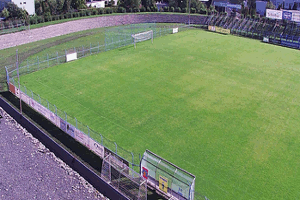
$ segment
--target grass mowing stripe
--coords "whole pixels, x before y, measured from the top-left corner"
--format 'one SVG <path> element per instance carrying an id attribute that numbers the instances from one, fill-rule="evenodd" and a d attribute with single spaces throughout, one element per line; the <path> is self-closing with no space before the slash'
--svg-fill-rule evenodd
<path id="1" fill-rule="evenodd" d="M 267 44 L 254 40 L 216 34 L 198 30 L 193 30 L 155 39 L 153 44 L 149 41 L 137 44 L 137 48 L 127 47 L 110 51 L 23 76 L 21 82 L 68 113 L 101 133 L 107 138 L 115 141 L 122 147 L 131 151 L 142 153 L 145 149 L 149 149 L 197 176 L 196 190 L 212 199 L 279 199 L 289 197 L 293 200 L 299 196 L 299 158 L 299 98 L 300 80 L 298 51 Z M 42 84 L 35 84 L 38 79 Z M 104 120 L 102 116 L 110 120 Z"/>

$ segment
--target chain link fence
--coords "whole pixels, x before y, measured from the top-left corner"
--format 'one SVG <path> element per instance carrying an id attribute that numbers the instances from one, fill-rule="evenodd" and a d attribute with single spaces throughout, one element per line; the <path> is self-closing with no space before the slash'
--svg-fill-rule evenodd
<path id="1" fill-rule="evenodd" d="M 29 30 L 30 28 L 30 27 L 29 23 L 25 20 L 12 20 L 14 21 L 8 20 L 10 21 L 0 21 L 0 35 L 5 34 L 21 31 L 25 30 Z"/>

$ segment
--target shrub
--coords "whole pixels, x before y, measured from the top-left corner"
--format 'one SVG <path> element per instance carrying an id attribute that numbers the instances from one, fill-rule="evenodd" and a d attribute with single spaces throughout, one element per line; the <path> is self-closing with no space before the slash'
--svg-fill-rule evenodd
<path id="1" fill-rule="evenodd" d="M 99 16 L 100 15 L 104 14 L 104 12 L 103 8 L 99 8 L 97 9 L 98 11 Z"/>
<path id="2" fill-rule="evenodd" d="M 30 21 L 31 26 L 33 24 L 37 24 L 37 17 L 35 16 L 33 17 L 32 18 L 31 16 Z"/>
<path id="3" fill-rule="evenodd" d="M 175 10 L 175 12 L 181 12 L 181 8 L 180 7 L 176 7 Z"/>
<path id="4" fill-rule="evenodd" d="M 79 12 L 74 12 L 73 15 L 74 18 L 79 17 L 79 15 L 80 17 Z"/>
<path id="5" fill-rule="evenodd" d="M 105 8 L 105 13 L 108 14 L 112 14 L 112 9 L 110 8 Z"/>
<path id="6" fill-rule="evenodd" d="M 85 11 L 81 11 L 80 13 L 80 17 L 86 16 L 86 12 Z"/>
<path id="7" fill-rule="evenodd" d="M 97 15 L 97 10 L 96 9 L 92 9 L 92 15 Z"/>
<path id="8" fill-rule="evenodd" d="M 196 9 L 195 8 L 191 8 L 190 12 L 192 13 L 196 13 Z"/>
<path id="9" fill-rule="evenodd" d="M 168 11 L 173 12 L 175 11 L 174 7 L 170 7 L 170 10 Z"/>
<path id="10" fill-rule="evenodd" d="M 184 13 L 188 12 L 187 11 L 187 9 L 186 8 L 182 8 L 181 12 Z"/>
<path id="11" fill-rule="evenodd" d="M 135 9 L 134 7 L 133 12 L 137 13 L 135 12 L 140 12 L 140 9 L 136 8 Z"/>
<path id="12" fill-rule="evenodd" d="M 169 7 L 163 7 L 164 12 L 168 12 L 169 11 Z"/>
<path id="13" fill-rule="evenodd" d="M 200 14 L 207 14 L 207 9 L 205 8 L 201 8 L 199 11 Z"/>
<path id="14" fill-rule="evenodd" d="M 66 13 L 67 18 L 72 18 L 73 17 L 72 13 Z"/>
<path id="15" fill-rule="evenodd" d="M 44 20 L 43 16 L 37 16 L 37 22 L 39 23 L 43 23 L 44 21 Z"/>
<path id="16" fill-rule="evenodd" d="M 133 11 L 132 8 L 129 8 L 128 11 L 130 13 L 134 12 Z"/>
<path id="17" fill-rule="evenodd" d="M 158 11 L 157 7 L 152 6 L 151 9 L 152 12 L 157 12 Z"/>
<path id="18" fill-rule="evenodd" d="M 50 15 L 46 15 L 45 17 L 44 15 L 44 22 L 47 22 L 51 21 L 51 16 Z"/>
<path id="19" fill-rule="evenodd" d="M 90 16 L 91 15 L 91 11 L 88 9 L 84 12 L 86 12 L 86 16 Z"/>
<path id="20" fill-rule="evenodd" d="M 120 13 L 126 13 L 126 9 L 123 7 L 119 7 L 117 12 Z"/>
<path id="21" fill-rule="evenodd" d="M 112 7 L 111 10 L 112 8 L 112 13 L 117 13 L 118 7 Z"/>
<path id="22" fill-rule="evenodd" d="M 146 9 L 143 5 L 140 9 L 140 12 L 145 12 L 146 10 Z"/>
<path id="23" fill-rule="evenodd" d="M 64 15 L 62 14 L 60 15 L 59 16 L 60 21 L 62 19 L 64 19 Z"/>

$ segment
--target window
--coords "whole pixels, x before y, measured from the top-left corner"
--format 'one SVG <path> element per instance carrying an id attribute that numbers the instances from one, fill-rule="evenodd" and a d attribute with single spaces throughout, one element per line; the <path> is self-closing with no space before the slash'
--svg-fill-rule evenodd
<path id="1" fill-rule="evenodd" d="M 19 3 L 22 5 L 22 2 Z"/>
<path id="2" fill-rule="evenodd" d="M 26 2 L 23 2 L 23 4 L 26 4 Z"/>

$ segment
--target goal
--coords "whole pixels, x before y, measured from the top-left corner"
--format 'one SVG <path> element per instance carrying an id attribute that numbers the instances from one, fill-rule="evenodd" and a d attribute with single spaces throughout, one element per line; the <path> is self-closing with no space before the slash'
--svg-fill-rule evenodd
<path id="1" fill-rule="evenodd" d="M 151 39 L 153 44 L 153 30 L 149 30 L 151 31 L 147 31 L 135 34 L 132 34 L 133 42 L 134 42 L 134 46 L 136 49 L 136 43 L 139 42 L 140 42 Z"/>

